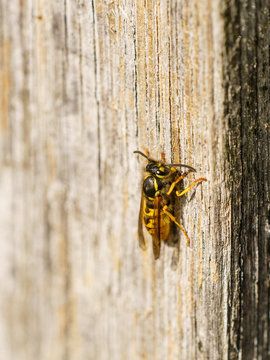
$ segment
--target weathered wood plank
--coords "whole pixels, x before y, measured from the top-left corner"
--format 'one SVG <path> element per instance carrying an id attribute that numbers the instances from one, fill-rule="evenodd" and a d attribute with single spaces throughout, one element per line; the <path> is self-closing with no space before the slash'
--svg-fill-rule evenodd
<path id="1" fill-rule="evenodd" d="M 269 11 L 266 1 L 194 1 L 178 0 L 72 1 L 16 0 L 12 2 L 1 0 L 0 5 L 0 96 L 1 100 L 0 139 L 1 154 L 0 181 L 1 270 L 0 313 L 1 356 L 6 359 L 213 359 L 266 359 L 269 354 L 268 248 L 270 220 L 269 177 Z M 162 245 L 160 260 L 154 261 L 149 240 L 147 252 L 142 252 L 138 246 L 137 223 L 144 161 L 132 153 L 145 145 L 156 159 L 163 150 L 167 161 L 187 163 L 197 169 L 196 177 L 205 176 L 208 180 L 178 202 L 178 221 L 187 229 L 192 245 L 187 248 L 182 233 L 176 246 Z M 185 187 L 195 178 L 193 173 L 184 182 Z"/>
<path id="2" fill-rule="evenodd" d="M 239 354 L 244 359 L 266 359 L 269 355 L 269 321 L 268 314 L 269 302 L 268 293 L 269 285 L 268 281 L 269 271 L 267 263 L 269 259 L 269 250 L 266 243 L 269 242 L 269 176 L 270 172 L 269 147 L 269 74 L 269 41 L 268 37 L 269 27 L 267 23 L 269 16 L 269 9 L 266 2 L 242 2 L 228 2 L 225 15 L 226 33 L 227 37 L 225 61 L 226 97 L 225 102 L 228 121 L 228 141 L 229 171 L 231 175 L 232 223 L 232 275 L 230 289 L 229 331 L 230 335 L 229 353 L 231 359 L 238 358 Z"/>

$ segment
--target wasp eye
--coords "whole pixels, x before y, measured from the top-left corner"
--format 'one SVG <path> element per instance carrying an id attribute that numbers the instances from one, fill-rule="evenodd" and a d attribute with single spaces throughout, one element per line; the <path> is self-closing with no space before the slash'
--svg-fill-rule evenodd
<path id="1" fill-rule="evenodd" d="M 156 175 L 165 176 L 169 174 L 170 170 L 168 168 L 162 167 L 158 169 L 157 168 Z"/>

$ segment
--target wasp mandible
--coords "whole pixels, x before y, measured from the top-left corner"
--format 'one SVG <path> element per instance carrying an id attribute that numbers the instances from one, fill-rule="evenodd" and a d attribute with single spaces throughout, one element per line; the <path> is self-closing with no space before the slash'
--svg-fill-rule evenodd
<path id="1" fill-rule="evenodd" d="M 164 153 L 161 157 L 161 161 L 157 161 L 150 158 L 147 150 L 145 148 L 145 154 L 142 152 L 137 150 L 133 152 L 145 157 L 148 161 L 146 168 L 146 172 L 143 180 L 141 202 L 138 225 L 139 245 L 142 249 L 146 250 L 146 245 L 143 233 L 143 224 L 152 237 L 152 242 L 154 258 L 158 259 L 160 255 L 160 251 L 161 241 L 164 241 L 168 239 L 171 232 L 173 223 L 181 229 L 185 236 L 187 241 L 186 243 L 189 247 L 190 241 L 186 231 L 176 220 L 174 214 L 175 196 L 180 197 L 187 193 L 196 183 L 208 180 L 205 178 L 200 178 L 194 181 L 191 185 L 181 192 L 176 189 L 177 184 L 188 175 L 188 172 L 181 173 L 177 168 L 184 167 L 193 172 L 197 172 L 194 168 L 188 165 L 182 164 L 165 164 Z"/>

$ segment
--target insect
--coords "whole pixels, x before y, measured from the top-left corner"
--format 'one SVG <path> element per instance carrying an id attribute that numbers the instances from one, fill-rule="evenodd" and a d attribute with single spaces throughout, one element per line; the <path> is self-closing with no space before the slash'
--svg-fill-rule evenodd
<path id="1" fill-rule="evenodd" d="M 145 154 L 142 152 L 137 150 L 133 152 L 145 157 L 148 161 L 146 168 L 146 172 L 143 180 L 141 202 L 138 225 L 139 245 L 142 249 L 146 250 L 146 244 L 143 233 L 143 224 L 152 237 L 152 242 L 154 258 L 158 259 L 160 255 L 160 251 L 161 241 L 167 241 L 172 231 L 173 224 L 180 228 L 184 234 L 187 241 L 186 243 L 189 247 L 190 241 L 186 231 L 176 220 L 174 213 L 175 201 L 176 197 L 180 197 L 187 193 L 196 183 L 208 180 L 205 178 L 200 178 L 194 181 L 191 185 L 181 192 L 177 190 L 177 184 L 188 175 L 188 172 L 181 172 L 176 168 L 184 167 L 193 172 L 197 172 L 194 168 L 188 165 L 180 164 L 165 164 L 164 154 L 162 154 L 161 161 L 157 161 L 150 158 L 147 150 L 145 150 Z"/>

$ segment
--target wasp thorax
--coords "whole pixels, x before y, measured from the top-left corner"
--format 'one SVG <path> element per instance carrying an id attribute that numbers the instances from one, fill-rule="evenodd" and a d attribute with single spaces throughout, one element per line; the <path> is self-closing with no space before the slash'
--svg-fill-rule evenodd
<path id="1" fill-rule="evenodd" d="M 153 176 L 149 175 L 150 176 L 146 177 L 143 183 L 143 191 L 146 196 L 152 198 L 154 198 L 157 191 L 159 191 L 162 187 L 162 182 L 158 179 Z"/>

